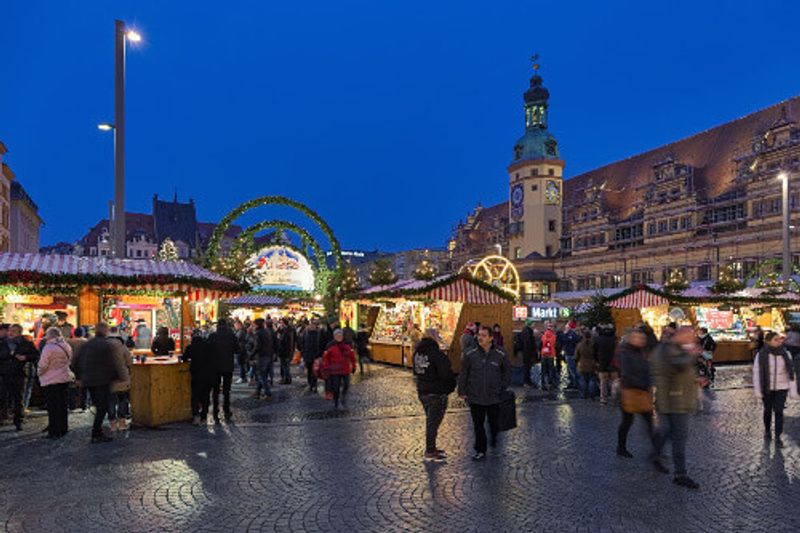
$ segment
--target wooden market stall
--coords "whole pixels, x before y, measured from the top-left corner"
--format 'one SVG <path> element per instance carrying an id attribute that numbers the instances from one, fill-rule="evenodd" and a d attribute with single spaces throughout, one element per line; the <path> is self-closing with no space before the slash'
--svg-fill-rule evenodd
<path id="1" fill-rule="evenodd" d="M 435 328 L 442 340 L 442 349 L 448 354 L 456 371 L 460 368 L 460 336 L 468 323 L 475 322 L 491 326 L 499 323 L 504 338 L 510 343 L 512 338 L 513 297 L 500 289 L 462 274 L 449 276 L 442 276 L 430 281 L 406 280 L 387 286 L 374 287 L 360 292 L 358 297 L 343 301 L 340 308 L 340 323 L 369 325 L 371 315 L 375 317 L 369 331 L 372 356 L 376 361 L 405 366 L 409 366 L 414 344 L 426 329 Z M 367 320 L 361 320 L 365 313 Z"/>
<path id="2" fill-rule="evenodd" d="M 3 321 L 20 323 L 31 337 L 38 338 L 55 319 L 51 314 L 57 311 L 67 319 L 62 331 L 68 334 L 74 326 L 82 325 L 92 331 L 95 324 L 101 320 L 118 329 L 123 337 L 131 336 L 137 344 L 134 356 L 148 354 L 152 337 L 158 328 L 165 326 L 175 341 L 176 352 L 165 358 L 137 358 L 132 369 L 131 407 L 134 424 L 151 425 L 189 419 L 191 414 L 188 364 L 180 362 L 178 357 L 185 348 L 198 317 L 208 320 L 215 316 L 218 299 L 238 294 L 238 285 L 233 281 L 193 264 L 181 261 L 161 261 L 31 254 L 1 253 L 0 258 L 0 309 Z"/>
<path id="3" fill-rule="evenodd" d="M 262 293 L 252 292 L 221 301 L 226 315 L 241 320 L 271 317 L 272 319 L 287 317 L 298 319 L 305 317 L 318 316 L 324 316 L 325 309 L 321 302 L 313 299 L 291 298 L 271 294 L 267 291 Z"/>
<path id="4" fill-rule="evenodd" d="M 702 287 L 691 287 L 678 293 L 670 293 L 648 285 L 638 285 L 607 299 L 607 303 L 611 308 L 616 330 L 620 333 L 639 322 L 644 321 L 651 325 L 658 337 L 665 325 L 672 322 L 697 328 L 706 327 L 718 345 L 714 356 L 715 362 L 752 362 L 751 333 L 757 326 L 766 331 L 771 330 L 783 332 L 786 328 L 788 312 L 800 306 L 800 297 L 791 293 L 771 295 L 764 289 L 748 288 L 732 294 L 714 294 Z"/>

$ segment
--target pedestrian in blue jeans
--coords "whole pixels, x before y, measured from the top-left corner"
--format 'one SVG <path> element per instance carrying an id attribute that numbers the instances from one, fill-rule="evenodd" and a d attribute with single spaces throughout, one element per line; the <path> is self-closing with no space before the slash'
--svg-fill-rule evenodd
<path id="1" fill-rule="evenodd" d="M 255 339 L 256 341 L 255 352 L 257 363 L 257 388 L 253 395 L 256 398 L 262 398 L 262 390 L 264 399 L 271 399 L 271 377 L 275 353 L 275 346 L 274 337 L 270 328 L 266 327 L 265 319 L 259 318 L 255 320 Z"/>
<path id="2" fill-rule="evenodd" d="M 595 387 L 597 362 L 592 344 L 591 332 L 584 331 L 581 342 L 576 347 L 575 354 L 576 370 L 579 375 L 579 383 L 583 398 L 588 399 L 593 393 Z"/>

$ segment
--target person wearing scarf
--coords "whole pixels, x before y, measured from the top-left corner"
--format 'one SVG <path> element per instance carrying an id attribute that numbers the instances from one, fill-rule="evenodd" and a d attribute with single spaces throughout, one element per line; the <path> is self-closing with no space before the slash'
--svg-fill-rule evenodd
<path id="1" fill-rule="evenodd" d="M 777 332 L 768 332 L 765 337 L 765 342 L 755 357 L 753 368 L 753 385 L 755 397 L 762 399 L 764 409 L 763 418 L 765 433 L 764 437 L 768 442 L 772 437 L 771 430 L 772 414 L 775 419 L 775 441 L 777 448 L 783 445 L 781 438 L 784 422 L 783 412 L 785 407 L 787 396 L 797 397 L 797 383 L 791 355 L 783 345 L 783 338 Z"/>

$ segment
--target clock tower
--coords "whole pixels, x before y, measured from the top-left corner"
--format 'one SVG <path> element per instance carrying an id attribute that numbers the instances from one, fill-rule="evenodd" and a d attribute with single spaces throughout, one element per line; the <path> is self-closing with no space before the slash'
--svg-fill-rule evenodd
<path id="1" fill-rule="evenodd" d="M 557 141 L 548 130 L 548 109 L 549 91 L 543 86 L 541 77 L 538 73 L 539 66 L 534 55 L 534 74 L 530 81 L 530 88 L 524 93 L 525 133 L 515 144 L 513 158 L 508 170 L 510 183 L 509 210 L 509 259 L 522 259 L 536 252 L 543 257 L 552 257 L 559 249 L 562 224 L 562 193 L 564 161 L 560 159 Z"/>

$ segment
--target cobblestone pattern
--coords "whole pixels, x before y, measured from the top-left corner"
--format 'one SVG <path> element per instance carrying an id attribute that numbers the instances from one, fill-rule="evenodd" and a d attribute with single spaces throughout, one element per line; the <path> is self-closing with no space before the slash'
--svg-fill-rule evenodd
<path id="1" fill-rule="evenodd" d="M 238 387 L 235 422 L 198 428 L 181 423 L 157 430 L 136 429 L 108 444 L 88 444 L 89 414 L 71 416 L 73 432 L 56 442 L 39 439 L 42 417 L 34 417 L 21 434 L 0 427 L 0 528 L 7 531 L 487 531 L 800 531 L 800 513 L 794 512 L 800 495 L 800 410 L 794 402 L 787 411 L 786 446 L 782 451 L 763 444 L 759 405 L 746 389 L 715 392 L 706 411 L 691 418 L 689 451 L 689 473 L 702 484 L 696 493 L 671 485 L 669 477 L 654 472 L 646 462 L 647 447 L 640 420 L 633 427 L 629 445 L 636 459 L 622 460 L 613 455 L 619 411 L 592 401 L 527 394 L 532 400 L 520 402 L 520 427 L 506 434 L 484 463 L 469 460 L 472 435 L 468 412 L 454 400 L 442 427 L 439 444 L 450 452 L 450 460 L 440 464 L 422 464 L 424 420 L 406 371 L 376 367 L 372 376 L 353 384 L 349 409 L 331 418 L 329 402 L 302 391 L 297 384 L 277 388 L 275 403 L 265 405 L 245 397 L 248 387 Z"/>

